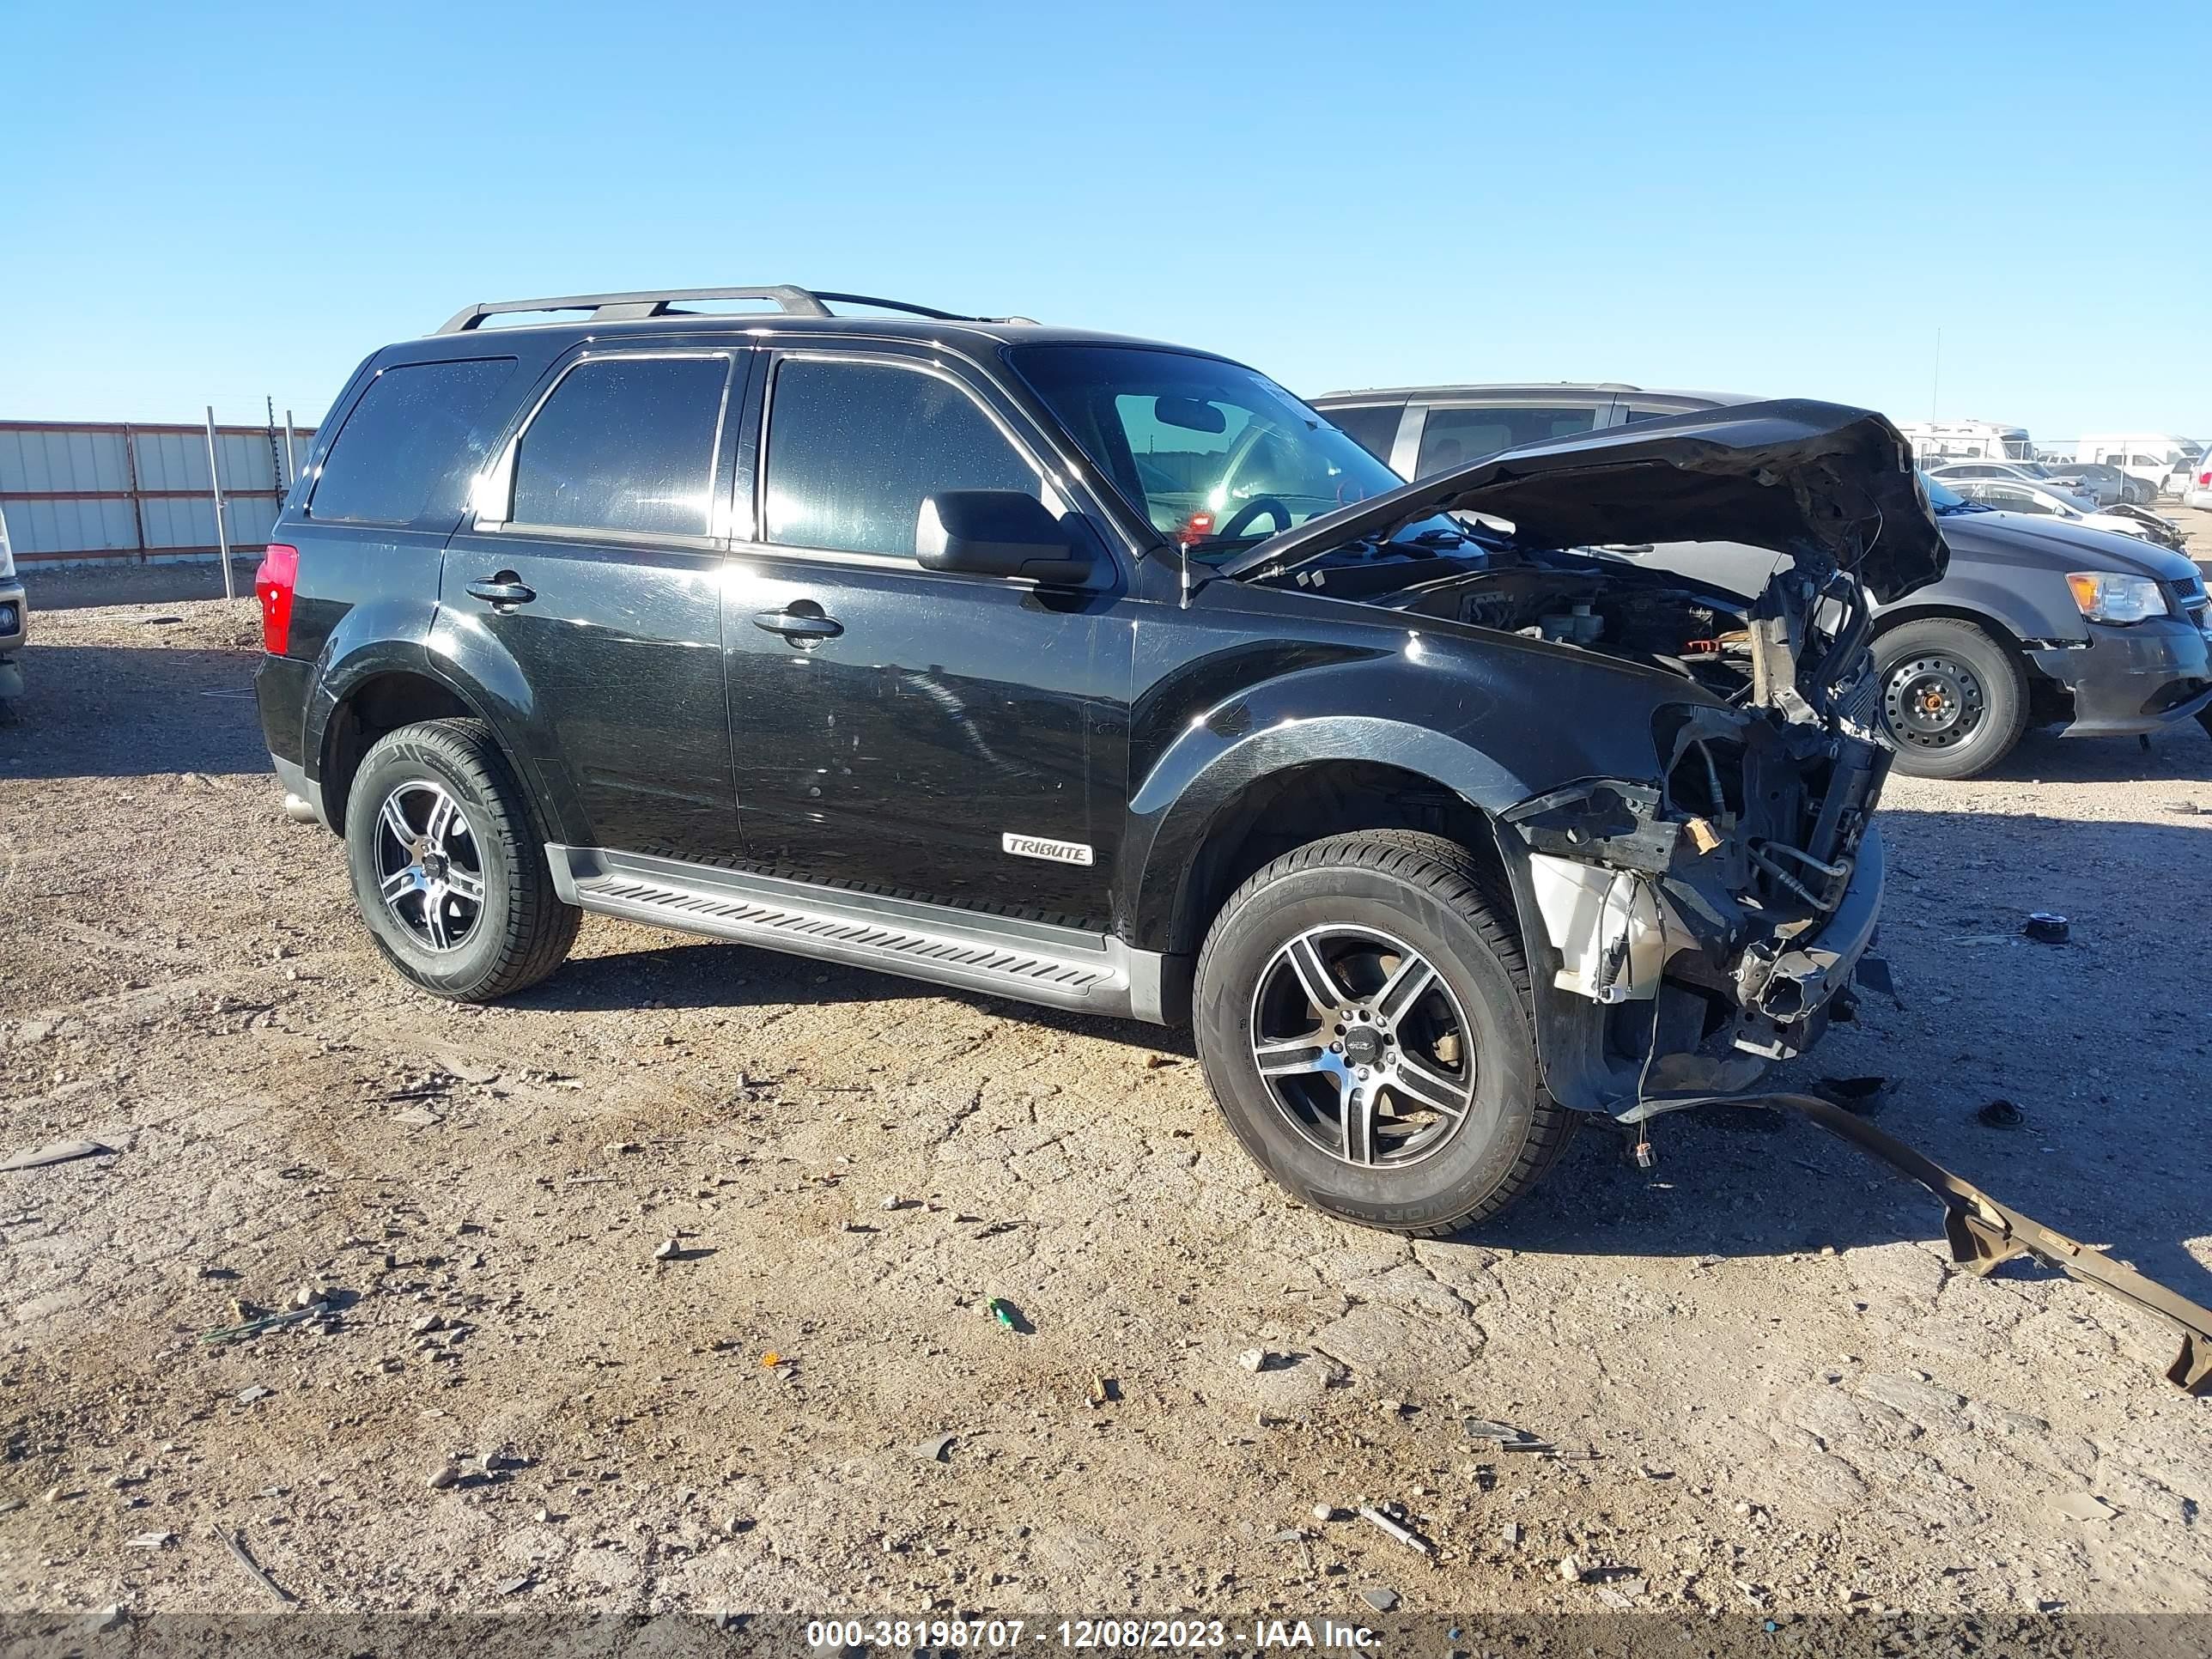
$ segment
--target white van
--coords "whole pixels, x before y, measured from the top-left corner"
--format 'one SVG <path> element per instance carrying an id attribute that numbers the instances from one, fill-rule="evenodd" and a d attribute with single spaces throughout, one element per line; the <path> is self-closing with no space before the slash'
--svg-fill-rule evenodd
<path id="1" fill-rule="evenodd" d="M 1945 460 L 1966 459 L 2031 462 L 2036 459 L 2035 448 L 2026 428 L 1988 421 L 1900 422 L 1897 428 L 1909 441 L 1916 458 L 1924 465 L 1939 464 Z"/>
<path id="2" fill-rule="evenodd" d="M 2203 446 L 2186 438 L 2168 434 L 2134 433 L 2087 435 L 2078 441 L 2076 461 L 2108 465 L 2148 482 L 2162 493 L 2181 494 L 2206 453 Z"/>

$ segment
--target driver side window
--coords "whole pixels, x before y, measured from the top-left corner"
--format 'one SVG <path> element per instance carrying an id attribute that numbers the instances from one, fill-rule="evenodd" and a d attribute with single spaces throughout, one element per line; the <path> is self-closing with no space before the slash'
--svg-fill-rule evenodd
<path id="1" fill-rule="evenodd" d="M 936 374 L 900 365 L 793 357 L 779 364 L 768 403 L 762 540 L 781 545 L 914 559 L 921 505 L 932 494 L 953 489 L 1010 490 L 1042 497 L 1041 477 L 969 393 Z"/>

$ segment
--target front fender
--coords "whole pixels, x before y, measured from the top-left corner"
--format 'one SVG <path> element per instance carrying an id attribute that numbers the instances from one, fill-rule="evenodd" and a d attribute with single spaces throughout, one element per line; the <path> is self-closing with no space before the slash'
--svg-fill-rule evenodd
<path id="1" fill-rule="evenodd" d="M 1984 573 L 1955 563 L 1942 581 L 1917 590 L 1897 605 L 1878 608 L 1875 613 L 1877 631 L 1884 631 L 1919 617 L 1966 616 L 1991 620 L 2019 641 L 2068 640 L 2087 641 L 2087 625 L 2067 588 L 2063 573 L 2031 568 L 2010 568 Z"/>

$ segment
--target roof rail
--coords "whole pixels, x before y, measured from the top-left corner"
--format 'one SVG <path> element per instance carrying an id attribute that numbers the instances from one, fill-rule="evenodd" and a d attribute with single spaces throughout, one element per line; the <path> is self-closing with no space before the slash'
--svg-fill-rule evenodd
<path id="1" fill-rule="evenodd" d="M 775 303 L 785 315 L 819 318 L 832 317 L 827 301 L 895 311 L 936 320 L 982 320 L 916 304 L 848 293 L 817 292 L 793 285 L 764 286 L 641 291 L 545 297 L 473 305 L 457 313 L 436 331 L 441 335 L 476 331 L 489 318 L 503 314 L 551 311 L 588 311 L 592 322 L 620 321 L 693 314 L 678 308 L 685 302 L 719 300 L 761 300 Z"/>

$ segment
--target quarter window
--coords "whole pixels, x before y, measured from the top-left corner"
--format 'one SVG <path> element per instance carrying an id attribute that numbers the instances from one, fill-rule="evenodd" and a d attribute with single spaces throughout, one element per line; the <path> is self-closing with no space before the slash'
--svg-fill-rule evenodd
<path id="1" fill-rule="evenodd" d="M 1501 450 L 1538 441 L 1587 432 L 1595 428 L 1596 411 L 1593 406 L 1456 409 L 1431 408 L 1427 416 L 1418 461 L 1418 474 L 1425 476 L 1472 462 Z"/>
<path id="2" fill-rule="evenodd" d="M 792 358 L 782 362 L 775 380 L 769 412 L 763 538 L 771 544 L 912 558 L 922 501 L 935 492 L 957 489 L 994 489 L 1040 495 L 1040 477 L 975 400 L 959 387 L 932 374 L 891 365 Z"/>
<path id="3" fill-rule="evenodd" d="M 357 400 L 326 455 L 307 510 L 314 520 L 403 525 L 441 522 L 448 530 L 459 519 L 468 481 L 485 460 L 506 406 L 493 410 L 493 399 L 514 369 L 515 359 L 504 357 L 401 365 L 381 371 Z"/>
<path id="4" fill-rule="evenodd" d="M 714 358 L 616 358 L 583 362 L 566 374 L 524 432 L 516 449 L 510 520 L 523 526 L 635 535 L 702 537 L 710 534 L 716 441 L 729 360 Z"/>
<path id="5" fill-rule="evenodd" d="M 1359 444 L 1363 449 L 1387 465 L 1389 461 L 1403 409 L 1398 405 L 1371 405 L 1368 406 L 1328 408 L 1322 411 L 1330 423 Z"/>

